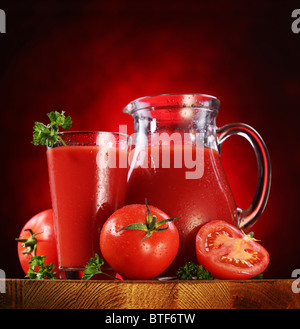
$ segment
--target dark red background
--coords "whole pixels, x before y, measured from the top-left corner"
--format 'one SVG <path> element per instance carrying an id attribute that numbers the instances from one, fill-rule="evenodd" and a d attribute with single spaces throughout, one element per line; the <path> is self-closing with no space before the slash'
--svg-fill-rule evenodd
<path id="1" fill-rule="evenodd" d="M 38 212 L 51 207 L 45 151 L 43 147 L 36 147 L 31 144 L 33 122 L 46 120 L 46 113 L 52 110 L 65 110 L 73 117 L 73 130 L 118 130 L 119 124 L 128 124 L 132 133 L 132 118 L 122 113 L 122 108 L 133 99 L 150 94 L 184 92 L 200 92 L 217 96 L 222 102 L 217 126 L 232 122 L 242 122 L 250 124 L 262 135 L 270 152 L 273 172 L 271 194 L 265 211 L 253 229 L 256 236 L 269 251 L 271 261 L 265 277 L 290 278 L 292 270 L 300 267 L 299 167 L 300 163 L 299 139 L 300 83 L 300 35 L 291 31 L 291 12 L 298 7 L 297 1 L 281 1 L 162 1 L 158 2 L 130 1 L 43 1 L 16 0 L 0 2 L 7 15 L 7 33 L 0 36 L 1 181 L 0 268 L 6 271 L 6 277 L 24 277 L 18 262 L 15 239 L 26 221 Z M 222 159 L 239 207 L 247 207 L 254 195 L 257 175 L 256 161 L 250 145 L 239 137 L 234 137 L 223 144 Z"/>

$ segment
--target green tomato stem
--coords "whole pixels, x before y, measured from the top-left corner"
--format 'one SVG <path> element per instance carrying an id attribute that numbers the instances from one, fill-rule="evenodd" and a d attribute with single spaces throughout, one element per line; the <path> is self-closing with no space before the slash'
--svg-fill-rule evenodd
<path id="1" fill-rule="evenodd" d="M 151 236 L 153 232 L 159 232 L 167 230 L 169 228 L 168 224 L 166 228 L 159 228 L 161 225 L 166 224 L 170 222 L 180 218 L 181 217 L 175 218 L 171 218 L 163 220 L 157 221 L 157 216 L 155 215 L 152 216 L 147 202 L 147 199 L 145 199 L 146 211 L 147 211 L 146 224 L 141 222 L 135 223 L 130 224 L 116 231 L 117 232 L 119 232 L 125 230 L 139 230 L 144 231 L 147 233 L 146 234 L 140 243 L 144 242 L 143 241 Z"/>
<path id="2" fill-rule="evenodd" d="M 27 249 L 22 250 L 22 254 L 31 254 L 32 257 L 35 257 L 35 253 L 37 246 L 37 241 L 35 238 L 35 236 L 42 233 L 43 232 L 36 233 L 32 233 L 34 232 L 30 229 L 26 229 L 23 231 L 29 231 L 30 233 L 30 237 L 26 239 L 16 239 L 17 242 L 22 242 L 22 247 Z"/>

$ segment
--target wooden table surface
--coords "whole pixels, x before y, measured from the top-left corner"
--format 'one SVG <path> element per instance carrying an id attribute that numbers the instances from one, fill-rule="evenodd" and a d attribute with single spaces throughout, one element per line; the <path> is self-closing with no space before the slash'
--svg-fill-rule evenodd
<path id="1" fill-rule="evenodd" d="M 6 279 L 5 284 L 5 292 L 0 293 L 0 309 L 11 309 L 239 309 L 243 308 L 266 309 L 275 309 L 300 308 L 300 293 L 293 293 L 292 288 L 293 280 L 258 280 L 236 281 L 181 281 L 177 280 L 163 281 L 96 281 L 44 280 Z"/>

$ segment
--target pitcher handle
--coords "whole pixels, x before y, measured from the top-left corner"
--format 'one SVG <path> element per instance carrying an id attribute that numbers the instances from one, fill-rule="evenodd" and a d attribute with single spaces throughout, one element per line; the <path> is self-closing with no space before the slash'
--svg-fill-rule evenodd
<path id="1" fill-rule="evenodd" d="M 233 124 L 228 124 L 222 127 L 217 130 L 219 141 L 219 151 L 222 144 L 227 138 L 233 135 L 238 135 L 242 136 L 248 140 L 254 149 L 256 155 L 258 166 L 258 181 L 255 195 L 253 200 L 249 207 L 245 209 L 238 208 L 238 227 L 245 229 L 254 224 L 262 213 L 266 205 L 270 191 L 271 179 L 271 165 L 269 153 L 262 138 L 251 126 L 241 123 L 231 123 Z"/>

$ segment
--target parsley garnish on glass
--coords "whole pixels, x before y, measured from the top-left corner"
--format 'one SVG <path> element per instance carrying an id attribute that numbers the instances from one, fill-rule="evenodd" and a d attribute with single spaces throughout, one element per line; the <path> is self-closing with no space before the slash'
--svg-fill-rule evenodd
<path id="1" fill-rule="evenodd" d="M 70 116 L 65 117 L 65 110 L 60 113 L 58 111 L 54 111 L 47 114 L 47 115 L 50 120 L 50 122 L 47 126 L 40 122 L 35 122 L 33 129 L 33 139 L 32 143 L 35 145 L 46 145 L 52 148 L 54 144 L 60 140 L 63 145 L 66 146 L 65 142 L 63 140 L 59 135 L 59 127 L 60 127 L 66 130 L 70 129 L 72 124 L 72 120 Z"/>

